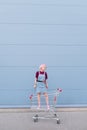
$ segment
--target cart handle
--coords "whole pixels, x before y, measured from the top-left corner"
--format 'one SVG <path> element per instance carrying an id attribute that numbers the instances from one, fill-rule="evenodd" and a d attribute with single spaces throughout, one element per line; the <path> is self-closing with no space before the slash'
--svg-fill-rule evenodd
<path id="1" fill-rule="evenodd" d="M 61 92 L 62 92 L 62 89 L 61 88 L 57 88 L 58 91 Z"/>
<path id="2" fill-rule="evenodd" d="M 29 98 L 30 98 L 31 101 L 33 97 L 33 94 L 31 94 Z"/>

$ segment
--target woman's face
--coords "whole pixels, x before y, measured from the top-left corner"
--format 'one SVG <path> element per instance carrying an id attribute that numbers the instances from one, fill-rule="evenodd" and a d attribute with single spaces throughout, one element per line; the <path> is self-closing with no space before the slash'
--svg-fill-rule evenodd
<path id="1" fill-rule="evenodd" d="M 46 66 L 45 68 L 44 66 L 40 68 L 40 71 L 44 72 L 46 70 Z"/>

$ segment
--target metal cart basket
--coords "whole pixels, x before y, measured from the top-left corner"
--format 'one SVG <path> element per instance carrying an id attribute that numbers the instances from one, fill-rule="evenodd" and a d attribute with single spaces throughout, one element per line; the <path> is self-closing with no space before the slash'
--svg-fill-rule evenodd
<path id="1" fill-rule="evenodd" d="M 31 110 L 35 112 L 35 115 L 32 117 L 34 122 L 38 122 L 40 118 L 41 119 L 55 119 L 58 125 L 59 123 L 60 125 L 60 120 L 56 112 L 56 108 L 58 97 L 62 91 L 62 89 L 58 88 L 59 89 L 49 91 L 48 93 L 49 101 L 50 108 L 48 109 L 47 109 L 44 95 L 41 94 L 41 108 L 39 109 L 37 109 L 37 104 L 38 100 L 37 102 L 37 97 L 36 93 L 30 95 L 29 98 L 30 102 L 30 106 Z M 41 117 L 40 115 L 42 111 L 43 115 Z"/>

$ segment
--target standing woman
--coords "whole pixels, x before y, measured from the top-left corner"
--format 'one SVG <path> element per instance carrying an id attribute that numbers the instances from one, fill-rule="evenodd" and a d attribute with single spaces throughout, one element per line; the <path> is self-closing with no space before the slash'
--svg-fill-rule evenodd
<path id="1" fill-rule="evenodd" d="M 39 68 L 39 71 L 37 71 L 35 77 L 34 88 L 36 88 L 37 95 L 38 103 L 38 110 L 40 107 L 40 98 L 41 94 L 44 94 L 46 101 L 47 109 L 49 109 L 48 95 L 47 91 L 48 87 L 47 81 L 48 77 L 47 72 L 45 72 L 46 68 L 47 68 L 45 64 L 41 64 Z"/>

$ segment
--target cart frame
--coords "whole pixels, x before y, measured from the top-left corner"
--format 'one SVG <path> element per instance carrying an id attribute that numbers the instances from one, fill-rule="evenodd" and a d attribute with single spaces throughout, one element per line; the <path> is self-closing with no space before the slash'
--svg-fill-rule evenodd
<path id="1" fill-rule="evenodd" d="M 62 91 L 62 89 L 60 88 L 55 89 L 57 90 L 53 90 L 49 92 L 48 93 L 49 101 L 50 109 L 48 109 L 50 110 L 46 109 L 45 105 L 41 105 L 43 106 L 39 109 L 37 109 L 37 95 L 36 94 L 32 94 L 29 96 L 31 109 L 32 110 L 36 113 L 35 114 L 32 118 L 34 122 L 38 122 L 40 118 L 41 119 L 46 120 L 44 119 L 48 120 L 46 119 L 52 119 L 56 120 L 56 123 L 59 124 L 60 124 L 60 120 L 58 115 L 57 114 L 55 109 L 57 104 L 58 97 Z M 44 112 L 42 116 L 40 116 L 41 111 L 42 112 Z M 41 94 L 42 99 L 43 97 L 45 96 Z"/>

